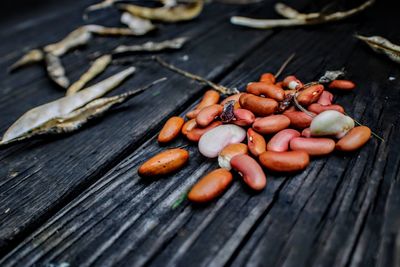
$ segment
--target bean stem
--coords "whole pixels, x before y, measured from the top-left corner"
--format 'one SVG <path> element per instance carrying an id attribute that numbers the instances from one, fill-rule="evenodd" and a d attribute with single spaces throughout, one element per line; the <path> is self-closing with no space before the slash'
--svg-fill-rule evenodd
<path id="1" fill-rule="evenodd" d="M 292 53 L 285 61 L 281 66 L 277 72 L 276 72 L 274 76 L 276 77 L 274 78 L 278 78 L 280 76 L 283 71 L 293 59 L 294 58 L 296 54 L 294 53 Z"/>

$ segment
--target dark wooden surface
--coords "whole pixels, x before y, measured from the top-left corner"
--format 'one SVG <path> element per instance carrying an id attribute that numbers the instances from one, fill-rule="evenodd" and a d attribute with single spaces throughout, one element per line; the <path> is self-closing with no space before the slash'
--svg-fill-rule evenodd
<path id="1" fill-rule="evenodd" d="M 199 18 L 191 22 L 162 26 L 159 31 L 147 37 L 133 38 L 97 38 L 86 48 L 77 50 L 63 58 L 69 76 L 73 81 L 87 68 L 88 56 L 97 51 L 108 51 L 120 43 L 139 43 L 149 40 L 161 40 L 178 36 L 188 36 L 191 40 L 183 50 L 163 55 L 167 60 L 222 84 L 242 89 L 247 82 L 256 80 L 262 72 L 275 70 L 291 53 L 296 52 L 296 58 L 283 74 L 294 73 L 304 81 L 313 80 L 328 69 L 346 68 L 348 76 L 359 85 L 354 92 L 337 95 L 336 99 L 354 117 L 385 138 L 385 143 L 373 138 L 361 151 L 350 154 L 335 153 L 329 157 L 315 159 L 306 171 L 297 175 L 281 176 L 268 174 L 268 187 L 258 195 L 248 190 L 238 178 L 222 198 L 206 206 L 195 206 L 185 201 L 176 209 L 171 208 L 174 202 L 206 172 L 216 167 L 216 163 L 200 156 L 195 145 L 189 146 L 191 156 L 189 166 L 171 177 L 150 182 L 139 178 L 136 173 L 139 165 L 146 159 L 164 148 L 157 145 L 155 137 L 163 122 L 171 115 L 183 114 L 192 108 L 206 88 L 149 63 L 137 63 L 138 72 L 112 94 L 142 85 L 160 77 L 168 76 L 167 82 L 137 97 L 76 133 L 55 138 L 27 142 L 0 150 L 0 266 L 43 266 L 68 262 L 72 266 L 226 266 L 400 266 L 400 222 L 399 139 L 400 73 L 398 65 L 377 54 L 353 38 L 353 34 L 382 35 L 399 44 L 397 11 L 380 2 L 364 13 L 343 22 L 306 28 L 264 31 L 241 28 L 229 24 L 229 15 L 236 14 L 275 18 L 272 1 L 244 6 L 209 4 Z M 1 133 L 26 110 L 64 95 L 46 77 L 42 66 L 28 67 L 12 75 L 6 74 L 6 68 L 27 49 L 57 40 L 80 24 L 82 8 L 94 1 L 81 1 L 75 5 L 2 29 L 0 51 L 0 107 L 1 115 L 0 127 Z M 92 14 L 90 21 L 104 25 L 118 25 L 117 11 L 105 10 Z M 315 10 L 322 5 L 299 0 L 295 6 L 301 9 Z M 114 65 L 98 80 L 124 68 Z M 181 138 L 169 147 L 187 144 Z M 181 60 L 184 55 L 190 56 L 188 61 Z"/>

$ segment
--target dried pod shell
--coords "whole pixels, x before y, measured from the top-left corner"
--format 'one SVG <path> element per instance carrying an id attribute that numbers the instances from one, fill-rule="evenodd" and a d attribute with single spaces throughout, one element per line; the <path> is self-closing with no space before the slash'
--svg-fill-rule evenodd
<path id="1" fill-rule="evenodd" d="M 50 53 L 46 53 L 45 55 L 45 59 L 47 72 L 52 81 L 53 81 L 58 85 L 63 88 L 67 88 L 68 87 L 70 83 L 68 78 L 66 77 L 65 70 L 63 66 L 59 57 Z"/>

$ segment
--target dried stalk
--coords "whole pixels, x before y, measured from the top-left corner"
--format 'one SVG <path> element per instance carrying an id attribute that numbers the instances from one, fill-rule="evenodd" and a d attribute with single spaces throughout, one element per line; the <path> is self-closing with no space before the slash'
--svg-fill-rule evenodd
<path id="1" fill-rule="evenodd" d="M 23 66 L 35 63 L 40 62 L 44 60 L 44 54 L 42 50 L 40 49 L 35 49 L 28 51 L 24 56 L 12 65 L 9 68 L 9 72 L 11 72 Z"/>
<path id="2" fill-rule="evenodd" d="M 91 80 L 103 72 L 111 62 L 112 57 L 110 56 L 112 55 L 104 55 L 95 60 L 91 67 L 74 83 L 67 89 L 66 95 L 70 95 L 74 94 L 80 90 Z"/>
<path id="3" fill-rule="evenodd" d="M 11 126 L 6 132 L 0 142 L 0 145 L 9 143 L 18 140 L 25 139 L 25 136 L 29 137 L 35 134 L 35 130 L 41 127 L 50 121 L 56 118 L 66 116 L 77 109 L 100 97 L 116 87 L 128 77 L 134 73 L 135 67 L 131 67 L 114 75 L 102 81 L 75 94 L 67 96 L 34 108 L 28 111 L 24 114 L 15 122 Z"/>
<path id="4" fill-rule="evenodd" d="M 143 44 L 129 46 L 121 45 L 116 48 L 113 52 L 113 53 L 117 54 L 119 53 L 134 52 L 157 52 L 170 49 L 181 49 L 186 42 L 187 42 L 188 38 L 184 37 L 180 37 L 174 39 L 162 41 L 163 42 L 154 42 L 150 41 Z"/>
<path id="5" fill-rule="evenodd" d="M 166 62 L 158 56 L 151 57 L 162 66 L 182 75 L 188 78 L 199 82 L 202 84 L 207 85 L 218 91 L 223 94 L 229 95 L 239 93 L 239 91 L 235 88 L 228 88 L 224 86 L 216 84 L 202 77 L 188 72 L 178 68 L 175 66 Z"/>
<path id="6" fill-rule="evenodd" d="M 313 25 L 325 23 L 335 21 L 342 20 L 361 12 L 373 4 L 375 0 L 369 0 L 357 7 L 346 11 L 340 11 L 329 14 L 317 13 L 313 13 L 305 14 L 301 13 L 296 10 L 285 5 L 280 3 L 277 4 L 276 11 L 288 19 L 256 19 L 245 17 L 235 16 L 231 17 L 231 23 L 237 25 L 254 28 L 263 29 L 271 29 L 279 27 L 288 27 L 308 25 Z"/>
<path id="7" fill-rule="evenodd" d="M 380 36 L 376 36 L 368 37 L 359 35 L 355 35 L 355 37 L 363 41 L 376 52 L 385 54 L 387 56 L 392 60 L 397 63 L 400 63 L 400 46 L 392 43 L 388 40 Z"/>
<path id="8" fill-rule="evenodd" d="M 295 57 L 295 53 L 292 53 L 285 61 L 281 66 L 277 72 L 276 72 L 274 76 L 276 77 L 274 78 L 278 78 L 284 70 L 293 59 Z"/>

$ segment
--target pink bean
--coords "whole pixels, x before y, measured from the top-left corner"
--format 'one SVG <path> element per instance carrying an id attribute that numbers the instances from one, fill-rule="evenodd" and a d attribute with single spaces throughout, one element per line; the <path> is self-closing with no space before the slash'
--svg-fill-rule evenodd
<path id="1" fill-rule="evenodd" d="M 306 128 L 302 131 L 301 136 L 308 138 L 311 137 L 311 132 L 310 128 Z"/>
<path id="2" fill-rule="evenodd" d="M 234 115 L 236 120 L 232 121 L 235 124 L 239 126 L 249 126 L 253 123 L 255 119 L 255 115 L 250 111 L 245 109 L 240 109 L 240 108 L 234 110 Z"/>
<path id="3" fill-rule="evenodd" d="M 266 176 L 261 166 L 251 157 L 245 154 L 241 154 L 233 157 L 230 162 L 233 169 L 237 171 L 241 174 L 243 178 L 245 183 L 250 187 L 255 190 L 262 190 L 266 185 Z"/>
<path id="4" fill-rule="evenodd" d="M 299 132 L 293 129 L 284 129 L 279 132 L 273 136 L 270 140 L 267 145 L 267 151 L 283 152 L 288 150 L 289 148 L 289 144 L 290 140 L 301 135 L 300 134 Z"/>
<path id="5" fill-rule="evenodd" d="M 297 138 L 293 138 L 290 142 L 290 148 L 295 151 L 303 151 L 307 152 L 310 156 L 321 156 L 329 154 L 335 149 L 335 143 L 332 139 L 328 138 L 313 138 L 295 137 Z"/>
<path id="6" fill-rule="evenodd" d="M 331 105 L 333 100 L 333 94 L 327 91 L 323 91 L 320 97 L 317 102 L 319 104 L 323 106 Z"/>

